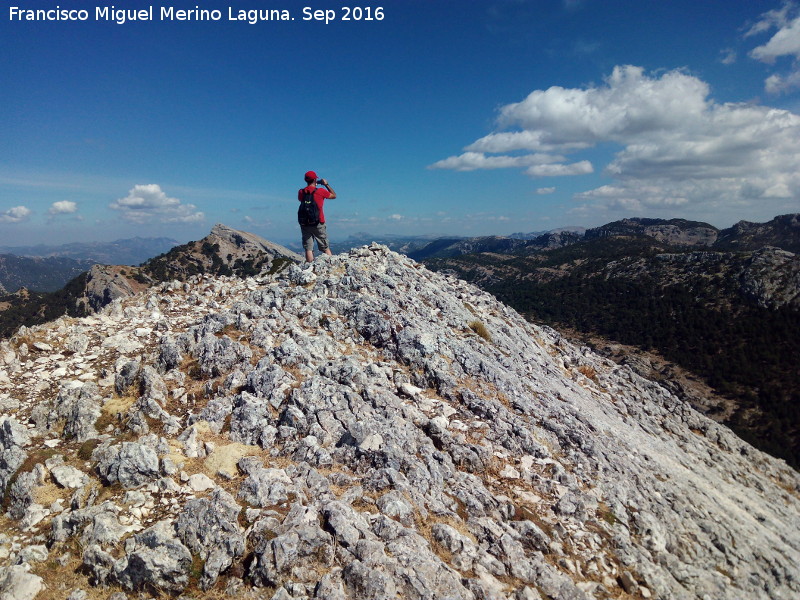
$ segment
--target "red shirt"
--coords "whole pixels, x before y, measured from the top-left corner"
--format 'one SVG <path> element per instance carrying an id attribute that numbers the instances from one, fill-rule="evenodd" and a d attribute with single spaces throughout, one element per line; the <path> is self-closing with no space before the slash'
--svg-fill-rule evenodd
<path id="1" fill-rule="evenodd" d="M 326 223 L 323 210 L 324 200 L 330 197 L 330 193 L 327 189 L 320 187 L 315 187 L 314 185 L 310 185 L 305 188 L 301 188 L 298 193 L 298 200 L 302 202 L 306 191 L 314 193 L 314 200 L 318 207 L 320 219 L 320 223 Z"/>

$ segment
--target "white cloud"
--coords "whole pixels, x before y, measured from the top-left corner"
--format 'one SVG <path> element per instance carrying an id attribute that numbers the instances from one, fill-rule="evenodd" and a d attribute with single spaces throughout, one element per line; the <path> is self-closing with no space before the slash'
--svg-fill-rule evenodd
<path id="1" fill-rule="evenodd" d="M 666 73 L 660 78 L 648 78 L 641 67 L 623 66 L 614 69 L 604 86 L 585 89 L 568 89 L 557 87 L 534 91 L 524 101 L 505 106 L 501 110 L 499 121 L 500 127 L 519 127 L 543 143 L 543 150 L 571 151 L 608 140 L 623 141 L 650 131 L 669 129 L 700 118 L 705 108 L 705 97 L 709 92 L 707 84 L 679 70 Z"/>
<path id="2" fill-rule="evenodd" d="M 599 86 L 582 89 L 552 88 L 534 91 L 522 101 L 502 107 L 498 119 L 499 130 L 474 142 L 465 154 L 440 161 L 431 167 L 444 168 L 523 168 L 532 177 L 588 174 L 594 170 L 589 160 L 569 161 L 569 156 L 589 147 L 614 144 L 621 148 L 605 167 L 604 173 L 614 179 L 614 184 L 579 194 L 576 199 L 613 209 L 638 207 L 653 210 L 682 206 L 693 208 L 705 207 L 705 211 L 754 203 L 771 198 L 800 197 L 800 116 L 791 112 L 758 105 L 717 103 L 711 98 L 708 84 L 680 69 L 650 76 L 637 66 L 620 66 Z M 535 154 L 518 154 L 526 150 Z"/>
<path id="3" fill-rule="evenodd" d="M 727 48 L 721 51 L 721 55 L 720 62 L 725 65 L 731 65 L 737 62 L 737 53 L 735 49 Z"/>
<path id="4" fill-rule="evenodd" d="M 546 195 L 554 193 L 557 189 L 554 187 L 543 187 L 537 189 L 536 192 L 539 195 Z"/>
<path id="5" fill-rule="evenodd" d="M 72 201 L 59 201 L 53 203 L 50 208 L 48 212 L 50 215 L 69 214 L 75 213 L 77 210 L 77 204 Z"/>
<path id="6" fill-rule="evenodd" d="M 22 206 L 17 206 L 0 213 L 0 223 L 18 223 L 27 220 L 32 211 L 26 207 Z"/>
<path id="7" fill-rule="evenodd" d="M 467 151 L 458 156 L 450 157 L 433 164 L 429 168 L 442 169 L 448 169 L 460 171 L 470 171 L 480 169 L 491 169 L 521 167 L 546 164 L 558 160 L 563 160 L 563 157 L 555 157 L 544 154 L 533 154 L 522 156 L 487 156 L 482 152 Z"/>
<path id="8" fill-rule="evenodd" d="M 778 30 L 767 43 L 757 47 L 750 52 L 751 56 L 761 61 L 771 63 L 778 57 L 790 55 L 800 59 L 800 15 L 792 13 L 797 13 L 797 6 L 792 3 L 787 3 L 780 9 L 767 12 L 761 15 L 761 19 L 747 32 L 746 37 L 770 31 L 774 28 Z"/>
<path id="9" fill-rule="evenodd" d="M 798 69 L 785 76 L 774 74 L 768 77 L 765 81 L 765 89 L 767 93 L 775 95 L 787 92 L 795 88 L 800 87 L 800 69 Z"/>
<path id="10" fill-rule="evenodd" d="M 780 57 L 792 57 L 794 61 L 788 74 L 784 75 L 774 74 L 768 77 L 765 82 L 765 90 L 771 94 L 779 94 L 800 86 L 800 67 L 797 62 L 800 57 L 800 13 L 796 4 L 787 1 L 781 9 L 769 11 L 761 15 L 761 19 L 746 32 L 746 37 L 757 35 L 777 28 L 777 31 L 766 43 L 756 47 L 750 53 L 751 57 L 767 64 L 774 64 Z"/>
<path id="11" fill-rule="evenodd" d="M 153 184 L 137 185 L 129 191 L 128 195 L 110 204 L 112 209 L 121 211 L 123 218 L 131 223 L 142 224 L 157 221 L 171 223 L 191 223 L 202 222 L 205 217 L 204 213 L 198 211 L 196 206 L 192 204 L 183 204 L 179 199 L 168 197 L 161 189 L 159 185 Z"/>
<path id="12" fill-rule="evenodd" d="M 526 170 L 527 174 L 537 177 L 550 176 L 580 175 L 592 173 L 594 169 L 592 165 L 589 161 L 584 160 L 576 163 L 568 164 L 549 164 L 532 166 Z"/>

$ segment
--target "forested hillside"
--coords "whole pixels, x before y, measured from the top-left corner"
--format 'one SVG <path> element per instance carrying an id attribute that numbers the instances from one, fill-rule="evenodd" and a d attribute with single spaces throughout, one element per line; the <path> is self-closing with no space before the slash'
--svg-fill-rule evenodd
<path id="1" fill-rule="evenodd" d="M 618 236 L 593 239 L 565 248 L 529 256 L 471 255 L 426 261 L 433 270 L 449 270 L 469 281 L 474 282 L 535 321 L 597 335 L 658 352 L 665 358 L 703 377 L 712 387 L 738 405 L 728 423 L 742 437 L 797 467 L 800 463 L 800 335 L 800 313 L 797 294 L 798 262 L 796 255 L 776 249 L 748 252 L 701 252 L 670 247 L 649 236 Z"/>

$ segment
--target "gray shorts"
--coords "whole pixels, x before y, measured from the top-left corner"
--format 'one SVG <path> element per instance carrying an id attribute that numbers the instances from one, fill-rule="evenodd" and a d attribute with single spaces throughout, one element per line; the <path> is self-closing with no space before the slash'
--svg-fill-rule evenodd
<path id="1" fill-rule="evenodd" d="M 320 251 L 324 251 L 329 248 L 326 224 L 322 223 L 314 226 L 309 226 L 301 225 L 302 241 L 304 250 L 313 250 L 313 243 L 316 239 L 318 250 Z"/>

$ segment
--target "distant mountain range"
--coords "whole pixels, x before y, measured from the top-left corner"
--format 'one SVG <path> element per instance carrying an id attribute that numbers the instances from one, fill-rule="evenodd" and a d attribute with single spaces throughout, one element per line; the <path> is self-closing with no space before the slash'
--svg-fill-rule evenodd
<path id="1" fill-rule="evenodd" d="M 138 265 L 152 257 L 165 252 L 180 243 L 172 239 L 163 237 L 155 238 L 149 238 L 136 237 L 108 242 L 97 242 L 75 243 L 53 246 L 47 245 L 25 246 L 0 246 L 0 254 L 11 254 L 22 257 L 30 257 L 47 258 L 51 257 L 68 258 L 81 262 L 121 265 Z"/>
<path id="2" fill-rule="evenodd" d="M 56 246 L 43 245 L 14 247 L 6 246 L 0 247 L 0 294 L 13 292 L 21 288 L 43 292 L 58 291 L 68 282 L 81 273 L 86 271 L 94 264 L 117 265 L 138 265 L 151 258 L 167 251 L 179 243 L 169 238 L 146 238 L 136 237 L 109 242 L 74 243 Z"/>
<path id="3" fill-rule="evenodd" d="M 556 230 L 539 234 L 514 234 L 510 236 L 491 236 L 464 238 L 437 238 L 426 244 L 418 243 L 410 246 L 404 253 L 417 260 L 455 256 L 474 253 L 533 254 L 545 250 L 551 250 L 590 240 L 611 237 L 634 236 L 646 236 L 668 246 L 709 248 L 717 250 L 754 250 L 766 246 L 773 246 L 796 253 L 800 251 L 800 230 L 797 214 L 778 216 L 766 224 L 741 221 L 732 227 L 721 230 L 707 223 L 677 219 L 668 220 L 635 218 L 621 220 L 592 229 L 571 228 Z"/>
<path id="4" fill-rule="evenodd" d="M 543 231 L 526 233 L 522 232 L 513 233 L 507 236 L 491 236 L 479 237 L 424 235 L 416 236 L 385 234 L 377 235 L 364 232 L 355 233 L 342 241 L 334 241 L 332 248 L 335 253 L 344 252 L 354 248 L 373 243 L 384 245 L 396 252 L 407 255 L 418 260 L 422 257 L 437 253 L 437 248 L 443 249 L 463 243 L 465 248 L 491 245 L 491 240 L 498 240 L 500 244 L 510 248 L 524 245 L 525 241 L 535 239 L 548 233 L 553 234 L 565 232 L 575 232 L 582 233 L 586 229 L 578 227 L 567 227 L 549 232 Z M 289 247 L 300 249 L 299 245 L 289 244 Z M 499 240 L 509 240 L 504 242 Z"/>
<path id="5" fill-rule="evenodd" d="M 60 289 L 69 281 L 91 267 L 91 261 L 81 261 L 59 257 L 26 257 L 9 254 L 0 254 L 0 293 L 4 289 L 10 292 L 23 288 L 39 291 L 54 291 Z"/>

